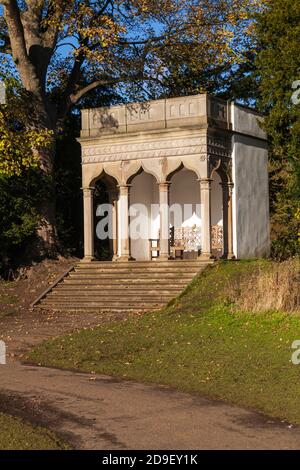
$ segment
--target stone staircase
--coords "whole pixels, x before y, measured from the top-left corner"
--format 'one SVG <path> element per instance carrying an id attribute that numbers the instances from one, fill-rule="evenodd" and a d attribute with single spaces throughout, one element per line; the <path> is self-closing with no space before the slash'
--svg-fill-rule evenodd
<path id="1" fill-rule="evenodd" d="M 202 271 L 210 262 L 195 260 L 172 260 L 157 262 L 143 261 L 131 262 L 102 262 L 78 263 L 70 273 L 38 302 L 40 307 L 54 310 L 83 311 L 105 311 L 140 312 L 159 309 L 182 291 L 198 273 Z"/>

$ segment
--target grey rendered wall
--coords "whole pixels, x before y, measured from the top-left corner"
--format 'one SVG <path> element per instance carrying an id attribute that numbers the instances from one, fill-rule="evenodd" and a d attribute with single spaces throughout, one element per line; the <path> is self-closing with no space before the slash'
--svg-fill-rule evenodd
<path id="1" fill-rule="evenodd" d="M 270 246 L 269 223 L 269 199 L 268 176 L 268 157 L 267 142 L 261 139 L 264 135 L 259 127 L 256 127 L 257 117 L 249 113 L 249 111 L 234 107 L 234 116 L 233 123 L 235 131 L 240 132 L 233 135 L 233 180 L 234 184 L 233 197 L 233 215 L 234 251 L 237 258 L 247 258 L 264 257 L 269 255 Z M 251 137 L 241 134 L 247 130 L 247 119 Z M 257 137 L 253 137 L 256 133 Z"/>

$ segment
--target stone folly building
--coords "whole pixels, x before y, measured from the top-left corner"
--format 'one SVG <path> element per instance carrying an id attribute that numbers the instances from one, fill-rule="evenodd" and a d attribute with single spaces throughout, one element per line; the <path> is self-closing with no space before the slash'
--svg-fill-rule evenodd
<path id="1" fill-rule="evenodd" d="M 96 226 L 99 221 L 97 208 L 102 202 L 111 203 L 111 235 L 107 246 L 106 259 L 125 261 L 134 259 L 138 261 L 153 260 L 157 261 L 175 258 L 192 258 L 209 259 L 213 257 L 236 258 L 264 257 L 269 254 L 269 218 L 267 152 L 267 138 L 259 124 L 259 117 L 254 111 L 229 102 L 222 101 L 206 94 L 153 101 L 147 103 L 96 109 L 82 110 L 82 127 L 80 141 L 82 149 L 82 181 L 84 205 L 84 262 L 102 258 L 97 246 Z M 147 209 L 143 218 L 146 228 L 146 236 L 138 238 L 131 236 L 131 227 L 135 214 L 132 208 L 142 205 Z M 175 216 L 176 209 L 182 217 Z"/>

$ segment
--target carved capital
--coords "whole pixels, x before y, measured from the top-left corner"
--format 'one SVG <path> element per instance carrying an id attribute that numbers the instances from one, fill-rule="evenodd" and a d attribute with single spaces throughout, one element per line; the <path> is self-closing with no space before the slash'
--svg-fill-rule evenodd
<path id="1" fill-rule="evenodd" d="M 130 192 L 131 185 L 120 185 L 119 187 L 118 185 L 119 191 L 120 196 L 129 196 L 129 192 Z"/>
<path id="2" fill-rule="evenodd" d="M 211 190 L 212 179 L 210 178 L 204 178 L 199 180 L 200 184 L 201 190 Z"/>
<path id="3" fill-rule="evenodd" d="M 167 181 L 165 182 L 158 183 L 160 193 L 161 192 L 168 192 L 170 187 L 170 182 Z"/>
<path id="4" fill-rule="evenodd" d="M 83 192 L 83 196 L 86 198 L 92 198 L 93 196 L 93 195 L 95 188 L 91 187 L 83 187 L 85 188 L 81 188 Z"/>

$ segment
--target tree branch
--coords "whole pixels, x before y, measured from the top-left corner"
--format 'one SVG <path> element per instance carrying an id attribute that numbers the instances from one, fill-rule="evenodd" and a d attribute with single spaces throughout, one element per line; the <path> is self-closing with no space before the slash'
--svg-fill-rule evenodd
<path id="1" fill-rule="evenodd" d="M 23 26 L 21 21 L 20 12 L 18 5 L 16 0 L 5 0 L 1 2 L 4 6 L 4 15 L 8 29 L 12 45 L 14 59 L 20 57 L 28 60 L 25 40 Z"/>
<path id="2" fill-rule="evenodd" d="M 53 50 L 54 50 L 60 25 L 64 14 L 67 3 L 67 0 L 62 0 L 60 6 L 57 5 L 52 8 L 49 6 L 45 21 L 46 23 L 48 18 L 51 18 L 51 23 L 47 25 L 47 26 L 43 33 L 43 39 L 44 47 L 48 47 Z"/>
<path id="3" fill-rule="evenodd" d="M 143 40 L 133 41 L 122 41 L 124 40 L 118 41 L 118 44 L 125 45 L 144 45 L 158 42 L 163 40 L 167 38 L 169 36 L 167 35 L 163 35 L 161 36 L 156 36 L 148 38 Z"/>
<path id="4" fill-rule="evenodd" d="M 133 77 L 120 77 L 108 79 L 97 80 L 91 83 L 74 93 L 70 95 L 70 100 L 72 104 L 76 104 L 85 94 L 94 89 L 98 87 L 103 86 L 115 85 L 122 82 L 129 81 L 133 81 L 142 80 L 144 77 L 140 75 Z"/>
<path id="5" fill-rule="evenodd" d="M 70 95 L 70 100 L 72 104 L 74 104 L 80 100 L 85 94 L 94 89 L 100 86 L 111 85 L 118 83 L 121 79 L 117 79 L 113 80 L 101 80 L 95 81 L 86 86 L 80 90 Z"/>
<path id="6" fill-rule="evenodd" d="M 65 42 L 67 43 L 62 43 L 57 45 L 54 50 L 56 51 L 61 47 L 69 46 L 73 48 L 75 50 L 78 48 L 73 44 L 69 42 Z"/>
<path id="7" fill-rule="evenodd" d="M 107 0 L 102 8 L 98 14 L 101 16 L 102 15 L 103 15 L 108 7 L 112 0 Z"/>
<path id="8" fill-rule="evenodd" d="M 20 14 L 20 10 L 18 5 L 17 0 L 2 0 L 2 4 L 4 5 L 4 15 L 8 30 L 12 52 L 13 59 L 19 71 L 24 87 L 29 91 L 35 91 L 38 89 L 39 85 L 35 70 L 28 57 L 24 32 Z"/>
<path id="9" fill-rule="evenodd" d="M 40 24 L 42 17 L 42 2 L 38 2 L 35 0 L 26 0 L 27 8 L 26 10 L 20 13 L 21 19 L 23 25 L 25 41 L 28 54 L 32 45 L 42 45 L 42 40 L 41 35 Z"/>

